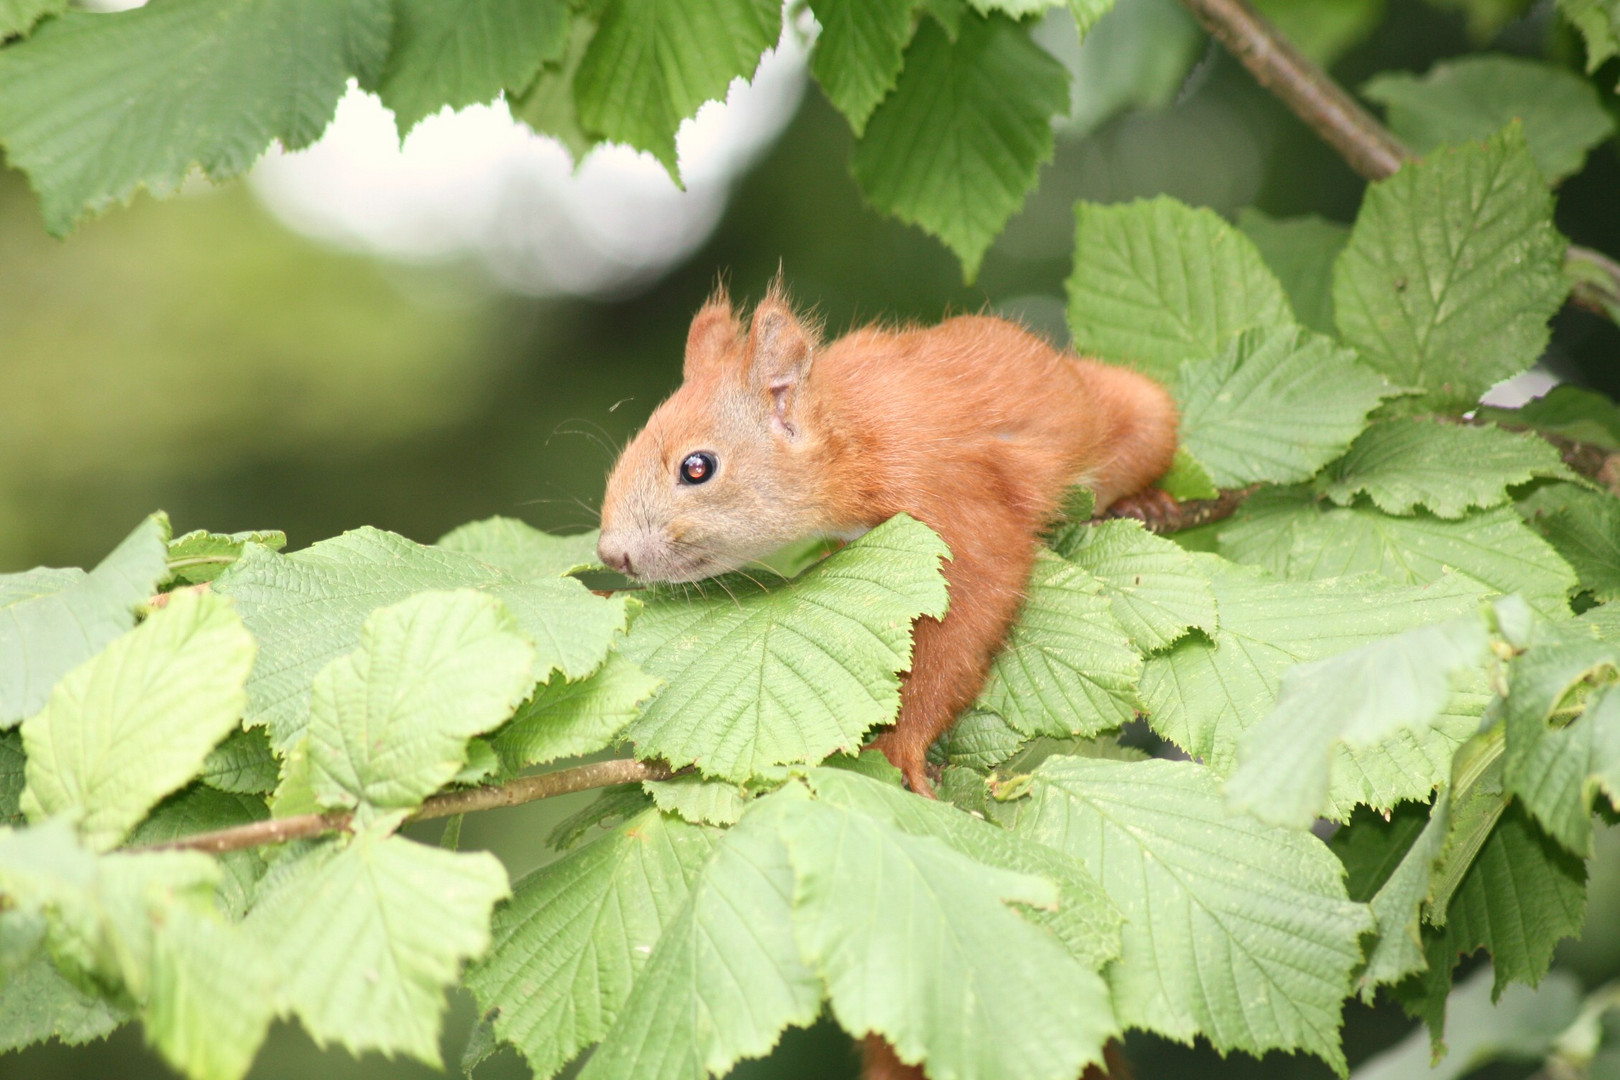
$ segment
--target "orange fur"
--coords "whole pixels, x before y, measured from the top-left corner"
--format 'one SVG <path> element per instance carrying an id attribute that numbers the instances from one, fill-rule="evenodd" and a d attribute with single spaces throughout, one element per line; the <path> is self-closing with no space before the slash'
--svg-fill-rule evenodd
<path id="1" fill-rule="evenodd" d="M 815 329 L 798 321 L 778 283 L 755 309 L 746 336 L 722 292 L 699 311 L 689 335 L 685 383 L 655 414 L 615 467 L 604 502 L 601 551 L 604 562 L 658 580 L 692 580 L 741 565 L 795 538 L 817 532 L 851 535 L 904 511 L 934 528 L 948 545 L 949 610 L 943 620 L 920 618 L 898 720 L 875 741 L 918 793 L 932 794 L 924 768 L 926 751 L 980 691 L 990 663 L 1020 607 L 1041 529 L 1051 521 L 1067 488 L 1078 482 L 1093 488 L 1100 508 L 1140 492 L 1169 469 L 1175 446 L 1177 413 L 1166 390 L 1141 374 L 1063 353 L 1012 322 L 988 316 L 962 316 L 929 328 L 860 329 L 822 347 Z M 683 487 L 675 474 L 685 454 L 712 451 L 720 463 L 711 483 Z"/>

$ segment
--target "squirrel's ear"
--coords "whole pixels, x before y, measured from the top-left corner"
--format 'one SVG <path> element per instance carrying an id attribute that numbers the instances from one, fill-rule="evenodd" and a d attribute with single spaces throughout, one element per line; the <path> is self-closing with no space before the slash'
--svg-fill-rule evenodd
<path id="1" fill-rule="evenodd" d="M 774 422 L 792 432 L 792 425 L 789 419 L 797 392 L 810 371 L 816 336 L 796 317 L 777 284 L 773 284 L 771 290 L 754 310 L 747 346 L 749 368 L 753 384 L 769 396 Z"/>
<path id="2" fill-rule="evenodd" d="M 685 353 L 683 375 L 689 379 L 700 372 L 720 366 L 733 354 L 742 334 L 741 326 L 733 311 L 723 283 L 715 291 L 695 316 L 689 330 Z"/>

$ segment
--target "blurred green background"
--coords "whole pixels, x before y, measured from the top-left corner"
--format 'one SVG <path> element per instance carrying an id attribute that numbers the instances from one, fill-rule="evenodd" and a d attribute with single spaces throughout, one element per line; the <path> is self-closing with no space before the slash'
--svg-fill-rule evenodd
<path id="1" fill-rule="evenodd" d="M 427 541 L 470 519 L 506 513 L 554 531 L 590 528 L 613 453 L 678 380 L 686 321 L 722 274 L 740 299 L 757 297 L 781 262 L 795 296 L 837 331 L 873 318 L 934 320 L 950 312 L 997 309 L 1063 341 L 1063 281 L 1070 269 L 1074 200 L 1116 201 L 1163 193 L 1231 215 L 1249 204 L 1277 216 L 1311 213 L 1348 223 L 1360 199 L 1361 182 L 1197 30 L 1172 0 L 1124 0 L 1078 52 L 1065 19 L 1042 28 L 1043 41 L 1076 69 L 1076 112 L 1030 201 L 991 251 L 973 288 L 941 245 L 866 208 L 847 173 L 851 133 L 812 86 L 771 148 L 738 180 L 712 234 L 678 266 L 611 299 L 520 295 L 504 290 L 471 258 L 420 265 L 325 246 L 282 225 L 245 183 L 116 211 L 60 242 L 48 238 L 22 177 L 0 171 L 0 571 L 94 563 L 150 509 L 168 509 L 178 529 L 284 528 L 294 548 L 366 523 Z M 1434 60 L 1482 48 L 1563 59 L 1580 56 L 1545 4 L 1441 5 L 1411 0 L 1271 0 L 1269 7 L 1352 88 L 1382 69 L 1425 71 Z M 1575 241 L 1620 254 L 1620 160 L 1609 142 L 1560 190 L 1559 225 Z M 145 1077 L 167 1072 L 128 1029 L 91 1049 L 38 1048 L 0 1058 L 4 1077 Z M 1620 835 L 1610 829 L 1594 864 L 1589 931 L 1562 961 L 1591 986 L 1620 973 Z M 435 1076 L 420 1065 L 321 1052 L 284 1024 L 251 1073 L 256 1079 Z M 1593 317 L 1564 311 L 1546 362 L 1560 377 L 1620 393 L 1620 330 Z M 1132 1038 L 1139 1076 L 1330 1076 L 1320 1063 L 1278 1055 L 1256 1062 Z M 584 797 L 482 815 L 468 823 L 463 842 L 497 849 L 517 873 L 548 858 L 542 839 L 554 821 Z M 854 1075 L 848 1042 L 826 1023 L 735 1075 L 784 1078 Z M 1395 1009 L 1350 1007 L 1348 1045 L 1353 1064 L 1410 1027 Z M 470 1001 L 458 996 L 447 1019 L 446 1054 L 453 1067 L 473 1018 Z M 508 1050 L 479 1069 L 481 1078 L 527 1075 Z M 1464 7 L 1497 10 L 1495 21 L 1469 23 Z"/>

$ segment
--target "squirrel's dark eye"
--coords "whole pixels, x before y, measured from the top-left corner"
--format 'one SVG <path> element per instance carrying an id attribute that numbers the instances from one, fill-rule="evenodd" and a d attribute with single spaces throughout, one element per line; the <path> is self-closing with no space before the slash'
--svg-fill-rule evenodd
<path id="1" fill-rule="evenodd" d="M 694 485 L 705 483 L 712 477 L 717 467 L 715 455 L 705 452 L 699 452 L 688 455 L 681 464 L 679 471 L 681 479 L 684 483 Z"/>

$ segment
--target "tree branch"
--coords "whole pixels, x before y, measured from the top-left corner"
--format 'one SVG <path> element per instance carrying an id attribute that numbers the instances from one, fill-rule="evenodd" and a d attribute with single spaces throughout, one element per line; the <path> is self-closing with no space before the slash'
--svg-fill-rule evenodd
<path id="1" fill-rule="evenodd" d="M 1181 0 L 1183 4 L 1219 42 L 1243 64 L 1261 85 L 1272 92 L 1365 178 L 1374 182 L 1390 175 L 1413 156 L 1394 135 L 1321 68 L 1312 62 L 1245 0 Z M 1574 304 L 1620 323 L 1620 263 L 1593 249 L 1572 245 L 1566 251 L 1566 271 L 1574 283 L 1570 297 Z"/>
<path id="2" fill-rule="evenodd" d="M 581 791 L 639 781 L 668 779 L 676 774 L 668 765 L 625 759 L 615 759 L 516 779 L 501 785 L 442 793 L 428 799 L 406 821 L 419 821 L 520 804 Z M 138 851 L 191 850 L 218 853 L 320 836 L 329 833 L 351 831 L 352 812 L 299 815 L 206 832 L 170 841 L 129 849 Z"/>

